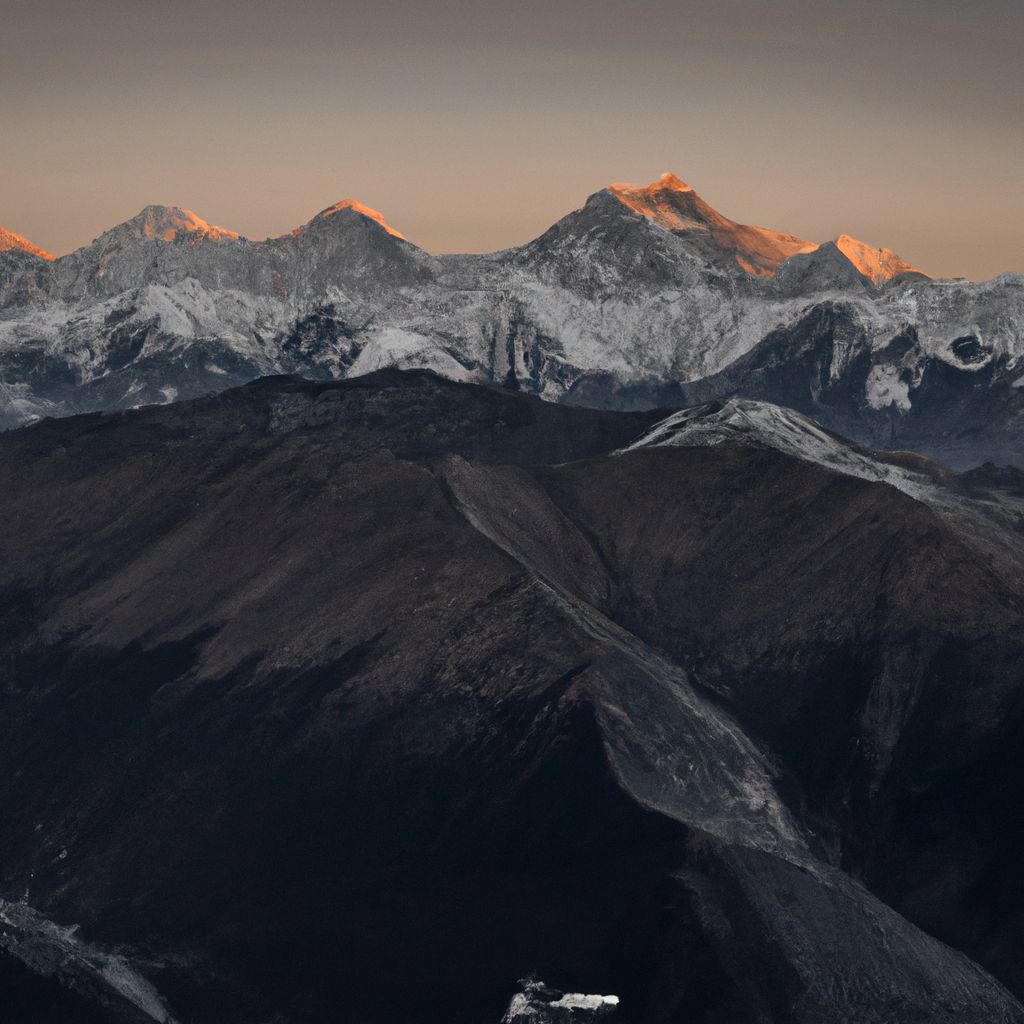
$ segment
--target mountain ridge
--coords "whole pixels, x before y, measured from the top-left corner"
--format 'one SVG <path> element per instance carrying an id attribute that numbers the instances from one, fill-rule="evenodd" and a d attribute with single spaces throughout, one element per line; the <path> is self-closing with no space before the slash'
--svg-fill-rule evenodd
<path id="1" fill-rule="evenodd" d="M 711 227 L 738 252 L 737 264 L 746 272 L 757 275 L 769 275 L 786 259 L 799 253 L 810 252 L 820 244 L 770 229 L 740 224 L 727 218 L 706 203 L 693 188 L 670 171 L 649 184 L 611 183 L 599 191 L 609 193 L 624 205 L 666 230 L 708 232 Z M 149 204 L 134 216 L 101 234 L 100 238 L 127 226 L 138 227 L 148 237 L 171 242 L 183 236 L 219 241 L 225 239 L 244 240 L 259 244 L 288 236 L 268 236 L 262 239 L 247 239 L 237 232 L 210 224 L 191 210 L 181 207 Z M 864 264 L 871 259 L 869 276 L 879 285 L 904 272 L 922 273 L 888 249 L 876 248 L 843 233 L 835 241 L 862 273 L 866 272 Z M 352 210 L 378 222 L 388 233 L 407 241 L 406 236 L 389 224 L 382 213 L 352 197 L 326 207 L 304 224 L 291 230 L 290 234 L 296 235 L 312 224 L 343 210 Z M 35 247 L 25 239 L 0 227 L 0 250 L 17 247 L 47 259 L 59 259 L 73 255 L 93 243 L 81 246 L 61 256 L 53 256 Z M 433 255 L 460 256 L 459 252 Z M 728 249 L 730 245 L 719 242 L 720 247 Z"/>

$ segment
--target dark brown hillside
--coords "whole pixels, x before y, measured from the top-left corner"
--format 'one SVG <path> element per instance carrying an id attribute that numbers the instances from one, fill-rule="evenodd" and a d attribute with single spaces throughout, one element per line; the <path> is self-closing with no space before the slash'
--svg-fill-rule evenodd
<path id="1" fill-rule="evenodd" d="M 1024 787 L 1005 754 L 1020 733 L 1021 594 L 930 509 L 890 488 L 840 476 L 771 451 L 735 445 L 615 454 L 658 417 L 551 406 L 515 393 L 392 371 L 327 386 L 278 377 L 198 402 L 44 423 L 0 436 L 0 896 L 80 931 L 90 950 L 121 950 L 182 1023 L 329 1022 L 474 1024 L 498 1019 L 518 978 L 533 969 L 565 990 L 618 993 L 623 1022 L 1024 1021 L 1020 1002 L 980 968 L 899 916 L 905 911 L 1021 992 L 1019 912 L 1007 859 L 1022 847 L 1009 817 L 1000 844 L 960 780 L 1009 809 Z M 0 937 L 5 977 L 18 978 L 24 949 Z M 939 878 L 923 851 L 927 840 L 963 875 Z"/>

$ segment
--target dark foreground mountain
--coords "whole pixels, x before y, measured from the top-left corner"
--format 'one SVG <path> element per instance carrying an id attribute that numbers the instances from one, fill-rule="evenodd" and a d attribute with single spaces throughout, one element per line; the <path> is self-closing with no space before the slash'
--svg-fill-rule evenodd
<path id="1" fill-rule="evenodd" d="M 622 1022 L 1024 1022 L 1024 902 L 1016 879 L 1024 843 L 1019 807 L 1024 791 L 1024 610 L 1019 480 L 992 468 L 962 479 L 916 457 L 874 458 L 785 411 L 754 402 L 675 415 L 579 410 L 425 374 L 386 371 L 336 384 L 274 378 L 196 402 L 43 422 L 0 439 L 0 994 L 27 1022 L 41 1005 L 71 1021 L 174 1020 L 208 1024 L 362 1021 L 368 1024 L 496 1024 L 529 971 L 565 992 L 614 994 Z"/>
<path id="2" fill-rule="evenodd" d="M 915 447 L 960 469 L 988 461 L 1020 463 L 1024 432 L 1024 276 L 1008 274 L 988 282 L 934 281 L 895 254 L 844 235 L 823 244 L 728 219 L 672 174 L 647 186 L 610 184 L 526 245 L 487 255 L 431 255 L 402 237 L 380 214 L 351 199 L 335 204 L 283 237 L 252 241 L 179 208 L 151 206 L 76 251 L 54 259 L 18 236 L 0 234 L 0 429 L 49 415 L 131 407 L 205 395 L 269 374 L 292 373 L 323 379 L 351 378 L 389 365 L 428 368 L 457 380 L 506 384 L 554 401 L 619 409 L 685 405 L 731 395 L 785 402 L 855 439 L 881 447 Z"/>

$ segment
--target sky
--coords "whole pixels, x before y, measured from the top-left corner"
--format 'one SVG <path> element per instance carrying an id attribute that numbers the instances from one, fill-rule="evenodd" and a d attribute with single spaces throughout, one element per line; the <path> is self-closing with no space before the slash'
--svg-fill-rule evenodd
<path id="1" fill-rule="evenodd" d="M 527 242 L 610 181 L 646 182 L 673 170 L 727 217 L 821 241 L 845 232 L 895 251 L 933 275 L 981 278 L 1024 269 L 1024 4 L 1019 0 L 844 0 L 500 0 L 396 0 L 350 3 L 325 0 L 0 0 L 0 224 L 60 255 L 154 203 L 185 206 L 207 220 L 257 238 L 284 233 L 340 199 L 353 197 L 379 210 L 410 240 L 432 252 L 487 251 Z"/>

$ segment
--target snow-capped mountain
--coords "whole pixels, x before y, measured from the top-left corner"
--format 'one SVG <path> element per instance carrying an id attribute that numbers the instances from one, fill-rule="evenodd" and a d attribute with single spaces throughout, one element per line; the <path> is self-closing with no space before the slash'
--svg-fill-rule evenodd
<path id="1" fill-rule="evenodd" d="M 787 259 L 797 254 L 812 251 L 816 246 L 811 242 L 767 229 L 738 224 L 721 215 L 711 207 L 687 184 L 671 173 L 665 173 L 657 182 L 644 186 L 622 183 L 609 185 L 608 191 L 621 203 L 666 230 L 673 232 L 697 249 L 703 250 L 707 258 L 718 265 L 729 266 L 733 264 L 754 275 L 769 276 Z"/>
<path id="2" fill-rule="evenodd" d="M 792 406 L 849 436 L 887 446 L 913 446 L 960 464 L 1009 458 L 1020 447 L 1024 340 L 1024 276 L 1009 275 L 984 283 L 931 280 L 895 254 L 844 235 L 823 244 L 728 220 L 673 174 L 647 186 L 611 184 L 525 246 L 492 254 L 433 256 L 409 242 L 377 212 L 351 199 L 337 203 L 285 236 L 254 242 L 183 209 L 152 206 L 73 253 L 51 260 L 22 238 L 0 254 L 0 425 L 13 426 L 41 416 L 169 401 L 216 390 L 268 373 L 293 372 L 320 378 L 343 378 L 390 365 L 430 368 L 454 379 L 504 383 L 556 401 L 621 408 L 695 404 L 735 392 Z"/>

